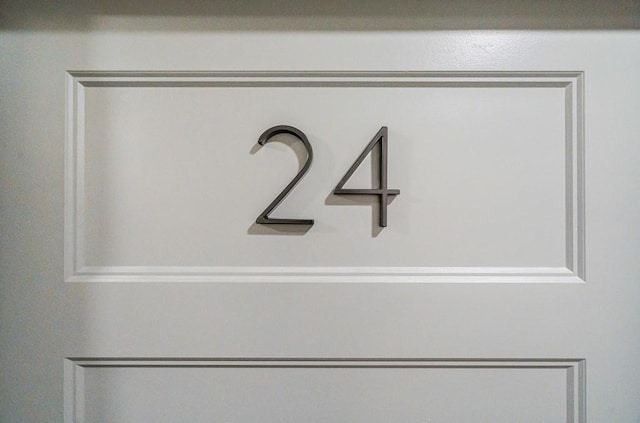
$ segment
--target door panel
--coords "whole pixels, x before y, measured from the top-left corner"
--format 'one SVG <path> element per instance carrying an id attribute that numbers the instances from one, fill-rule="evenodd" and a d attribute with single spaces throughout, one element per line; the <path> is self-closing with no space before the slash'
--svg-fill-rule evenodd
<path id="1" fill-rule="evenodd" d="M 602 20 L 590 27 L 584 12 L 552 6 L 530 13 L 530 5 L 508 6 L 526 31 L 486 31 L 480 25 L 513 30 L 490 13 L 496 7 L 462 2 L 455 18 L 440 7 L 372 5 L 369 13 L 357 13 L 341 4 L 332 12 L 299 5 L 286 9 L 255 2 L 218 9 L 142 4 L 137 7 L 3 3 L 0 39 L 1 214 L 0 295 L 1 422 L 78 422 L 283 420 L 515 422 L 637 422 L 640 417 L 639 318 L 640 172 L 638 165 L 640 37 L 636 31 L 558 30 L 606 26 L 633 30 L 633 11 L 599 2 Z M 389 129 L 389 187 L 402 191 L 389 205 L 389 227 L 376 229 L 376 200 L 331 199 L 331 191 L 375 133 L 386 124 Z M 255 218 L 297 170 L 296 150 L 282 142 L 254 148 L 261 131 L 278 124 L 298 125 L 308 136 L 316 153 L 311 171 L 276 212 L 317 221 L 306 233 L 281 233 L 254 225 Z M 367 163 L 351 182 L 359 188 L 371 183 L 373 168 Z"/>
<path id="2" fill-rule="evenodd" d="M 68 76 L 67 181 L 67 281 L 241 281 L 526 282 L 584 282 L 584 159 L 582 74 L 574 72 L 500 73 L 481 72 L 293 73 L 170 73 L 92 73 L 75 71 Z M 391 214 L 387 228 L 379 227 L 379 197 L 359 198 L 330 194 L 335 182 L 381 125 L 389 128 L 389 186 L 402 186 L 405 193 L 387 207 Z M 315 227 L 255 224 L 255 215 L 296 172 L 297 162 L 284 152 L 297 145 L 292 138 L 276 137 L 284 146 L 257 148 L 258 134 L 279 123 L 292 124 L 307 133 L 315 152 L 311 170 L 273 216 L 314 216 Z M 369 169 L 353 175 L 347 187 L 369 187 L 377 183 L 376 167 L 367 162 Z M 353 116 L 344 115 L 344 108 L 359 112 Z"/>
<path id="3" fill-rule="evenodd" d="M 334 360 L 328 361 L 290 360 L 286 361 L 264 360 L 259 361 L 207 360 L 74 360 L 69 367 L 76 396 L 68 401 L 69 412 L 77 421 L 96 422 L 112 421 L 127 422 L 147 421 L 172 422 L 188 419 L 193 422 L 266 420 L 271 421 L 390 421 L 400 419 L 404 421 L 510 422 L 515 421 L 578 421 L 583 412 L 584 402 L 582 389 L 584 370 L 580 361 L 481 361 L 461 360 L 450 362 L 431 360 Z"/>

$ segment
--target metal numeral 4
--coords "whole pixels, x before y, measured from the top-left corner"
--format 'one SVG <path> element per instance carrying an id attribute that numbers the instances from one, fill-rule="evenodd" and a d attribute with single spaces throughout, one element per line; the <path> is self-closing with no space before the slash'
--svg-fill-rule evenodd
<path id="1" fill-rule="evenodd" d="M 333 193 L 339 195 L 375 195 L 379 196 L 379 205 L 380 209 L 379 216 L 379 227 L 387 227 L 387 216 L 388 196 L 393 195 L 400 195 L 399 189 L 388 189 L 388 131 L 386 126 L 383 126 L 376 134 L 355 161 L 334 189 Z M 379 168 L 379 187 L 366 189 L 351 189 L 343 188 L 345 184 L 364 160 L 369 153 L 373 150 L 376 145 L 380 145 Z"/>

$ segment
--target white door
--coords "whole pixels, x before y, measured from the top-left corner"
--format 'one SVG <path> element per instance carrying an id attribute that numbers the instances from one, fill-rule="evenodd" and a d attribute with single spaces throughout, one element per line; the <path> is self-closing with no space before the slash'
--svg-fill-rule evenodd
<path id="1" fill-rule="evenodd" d="M 640 172 L 638 167 L 640 35 L 635 31 L 557 30 L 574 25 L 588 12 L 574 11 L 556 26 L 525 6 L 507 6 L 533 19 L 535 31 L 487 31 L 481 26 L 506 27 L 469 3 L 456 18 L 442 8 L 374 5 L 370 14 L 335 5 L 335 10 L 295 5 L 289 10 L 255 2 L 241 6 L 99 6 L 66 4 L 32 7 L 4 3 L 0 41 L 1 147 L 0 422 L 378 422 L 535 423 L 640 422 L 640 284 Z M 314 225 L 266 225 L 255 220 L 308 160 L 308 152 L 292 132 L 276 135 L 261 147 L 256 143 L 264 130 L 286 124 L 301 130 L 314 150 L 310 170 L 270 218 L 314 219 Z M 335 194 L 334 189 L 370 141 L 380 141 L 343 187 L 369 189 L 387 175 L 390 194 L 386 207 L 381 206 L 382 188 L 370 196 Z M 624 11 L 600 6 L 605 23 L 625 22 Z M 377 151 L 384 128 L 388 154 Z"/>

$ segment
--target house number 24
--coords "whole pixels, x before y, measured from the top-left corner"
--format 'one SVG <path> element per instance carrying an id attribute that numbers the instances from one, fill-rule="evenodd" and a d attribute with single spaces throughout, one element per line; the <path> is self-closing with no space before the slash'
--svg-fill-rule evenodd
<path id="1" fill-rule="evenodd" d="M 376 195 L 379 199 L 379 227 L 387 227 L 387 213 L 388 197 L 401 194 L 398 189 L 388 189 L 388 134 L 387 127 L 383 126 L 375 135 L 336 186 L 332 193 L 339 195 Z M 279 205 L 310 169 L 313 158 L 313 149 L 305 134 L 300 130 L 294 127 L 285 125 L 279 125 L 266 130 L 258 139 L 259 145 L 265 145 L 273 137 L 280 134 L 291 134 L 302 142 L 307 152 L 307 157 L 305 163 L 296 175 L 274 200 L 257 216 L 256 223 L 265 225 L 282 224 L 313 225 L 314 219 L 271 218 L 269 216 Z M 379 170 L 378 174 L 379 188 L 357 189 L 344 188 L 345 184 L 368 155 L 378 143 L 380 145 Z"/>

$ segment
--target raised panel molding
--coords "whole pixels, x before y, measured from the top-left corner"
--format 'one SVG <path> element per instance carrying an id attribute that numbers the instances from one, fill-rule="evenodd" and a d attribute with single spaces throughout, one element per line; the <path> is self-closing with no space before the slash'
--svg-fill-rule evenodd
<path id="1" fill-rule="evenodd" d="M 584 76 L 582 72 L 163 72 L 117 72 L 71 71 L 67 75 L 65 182 L 65 281 L 70 282 L 345 282 L 500 283 L 506 282 L 527 283 L 572 283 L 585 282 L 584 160 L 584 109 L 583 90 Z M 86 87 L 401 87 L 491 87 L 514 88 L 525 87 L 556 88 L 565 92 L 565 225 L 566 267 L 506 267 L 498 266 L 476 267 L 355 267 L 333 266 L 304 267 L 300 266 L 132 266 L 87 265 L 85 261 L 85 228 L 86 218 L 84 191 L 85 175 L 85 113 L 84 92 Z"/>
<path id="2" fill-rule="evenodd" d="M 210 369 L 207 378 L 213 378 L 202 386 L 213 391 L 202 394 L 214 401 L 215 389 L 211 387 L 224 382 L 219 371 L 225 371 L 226 376 L 238 381 L 241 390 L 245 383 L 255 383 L 251 377 L 247 378 L 247 369 L 276 371 L 268 374 L 291 378 L 291 370 L 302 370 L 308 376 L 317 372 L 325 373 L 331 384 L 350 380 L 349 389 L 364 389 L 359 384 L 369 379 L 358 379 L 356 384 L 350 376 L 362 375 L 363 370 L 376 378 L 381 370 L 402 372 L 387 374 L 382 380 L 374 379 L 407 390 L 401 393 L 394 389 L 392 402 L 403 401 L 418 407 L 415 412 L 421 407 L 416 405 L 417 398 L 422 398 L 421 403 L 429 400 L 428 393 L 414 392 L 410 387 L 402 385 L 402 381 L 421 379 L 429 386 L 442 380 L 444 373 L 458 381 L 460 371 L 484 372 L 495 372 L 494 377 L 503 382 L 510 381 L 522 389 L 529 385 L 522 379 L 530 377 L 529 381 L 543 384 L 531 390 L 544 389 L 547 382 L 564 380 L 565 388 L 554 388 L 555 395 L 561 396 L 545 399 L 553 401 L 555 407 L 560 407 L 565 423 L 586 423 L 586 384 L 585 375 L 586 363 L 584 359 L 424 359 L 324 358 L 320 359 L 298 358 L 65 358 L 65 389 L 65 423 L 84 423 L 92 420 L 86 416 L 93 414 L 87 401 L 97 401 L 100 407 L 104 406 L 102 398 L 88 398 L 93 395 L 108 395 L 109 389 L 89 387 L 86 380 L 88 372 L 95 370 L 138 371 L 145 368 L 155 372 L 153 380 L 157 383 L 179 391 L 179 387 L 168 385 L 162 382 L 163 377 L 169 377 L 171 373 L 162 372 L 193 368 L 198 369 L 197 380 L 203 381 L 203 369 Z M 496 398 L 486 397 L 486 393 L 472 390 L 469 398 L 451 398 L 450 403 L 442 405 L 450 411 L 470 406 L 498 410 Z M 120 396 L 132 380 L 122 373 L 117 373 L 107 380 L 115 381 Z M 331 403 L 331 393 L 317 390 L 322 388 L 303 386 Z M 307 384 L 312 382 L 298 374 L 286 382 Z M 518 392 L 527 405 L 536 403 L 528 392 Z M 152 413 L 150 400 L 143 400 L 145 412 Z M 97 374 L 98 383 L 107 373 Z M 267 382 L 258 375 L 253 375 L 262 383 Z M 407 380 L 405 371 L 411 372 L 411 378 Z M 506 409 L 513 408 L 513 404 L 504 404 Z M 471 375 L 466 375 L 465 380 L 469 383 Z M 305 404 L 296 403 L 296 407 L 305 407 Z M 547 402 L 542 408 L 551 407 Z M 326 386 L 326 380 L 318 386 Z M 292 395 L 285 392 L 276 395 Z M 359 391 L 350 394 L 360 396 Z M 483 399 L 480 403 L 472 398 Z M 116 402 L 115 406 L 126 406 Z M 188 376 L 185 380 L 190 381 L 192 376 Z M 430 374 L 436 379 L 428 379 Z M 118 401 L 112 397 L 108 401 Z M 305 397 L 307 401 L 314 399 Z M 192 382 L 187 382 L 193 388 Z M 88 393 L 93 388 L 93 394 Z M 490 377 L 484 381 L 494 379 Z"/>

